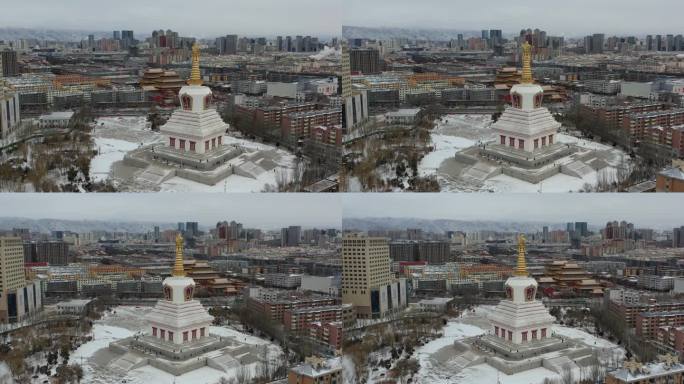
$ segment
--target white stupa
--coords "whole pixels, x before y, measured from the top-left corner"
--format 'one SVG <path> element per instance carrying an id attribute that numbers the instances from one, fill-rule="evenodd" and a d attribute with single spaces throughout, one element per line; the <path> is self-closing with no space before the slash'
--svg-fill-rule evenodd
<path id="1" fill-rule="evenodd" d="M 529 153 L 533 153 L 554 144 L 554 138 L 562 124 L 556 121 L 547 108 L 542 106 L 543 96 L 543 88 L 533 82 L 531 67 L 531 45 L 526 41 L 523 45 L 523 72 L 520 84 L 514 85 L 510 91 L 512 105 L 506 108 L 497 122 L 492 127 L 497 136 L 496 144 Z"/>
<path id="2" fill-rule="evenodd" d="M 193 279 L 185 276 L 183 265 L 183 238 L 177 234 L 176 241 L 176 257 L 172 275 L 163 281 L 164 300 L 159 300 L 154 308 L 145 318 L 148 323 L 147 336 L 158 339 L 159 341 L 177 345 L 190 344 L 205 341 L 209 336 L 209 328 L 212 324 L 213 318 L 201 304 L 198 300 L 193 299 L 195 284 Z"/>
<path id="3" fill-rule="evenodd" d="M 200 55 L 200 48 L 195 44 L 192 49 L 192 63 L 191 76 L 188 84 L 179 90 L 179 98 L 181 106 L 178 110 L 174 111 L 169 120 L 160 129 L 166 146 L 181 153 L 196 154 L 209 154 L 216 151 L 222 147 L 222 139 L 229 125 L 223 121 L 217 111 L 212 106 L 212 90 L 202 84 L 199 65 Z"/>
<path id="4" fill-rule="evenodd" d="M 517 345 L 534 343 L 545 340 L 551 336 L 551 328 L 555 319 L 541 302 L 535 299 L 538 285 L 535 279 L 528 276 L 525 258 L 525 237 L 521 234 L 518 239 L 518 256 L 517 265 L 514 276 L 509 278 L 505 283 L 506 299 L 501 301 L 489 316 L 492 326 L 492 335 L 508 343 Z"/>

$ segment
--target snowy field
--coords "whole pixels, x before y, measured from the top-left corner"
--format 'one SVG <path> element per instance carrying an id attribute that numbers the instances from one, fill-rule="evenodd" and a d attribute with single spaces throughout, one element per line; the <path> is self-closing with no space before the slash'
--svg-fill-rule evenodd
<path id="1" fill-rule="evenodd" d="M 424 176 L 436 176 L 441 186 L 443 191 L 471 191 L 472 187 L 467 183 L 461 184 L 457 176 L 452 176 L 439 169 L 444 166 L 446 160 L 452 158 L 457 151 L 479 144 L 493 140 L 495 135 L 491 129 L 492 121 L 490 115 L 447 115 L 438 120 L 434 129 L 431 133 L 431 145 L 436 149 L 424 157 L 419 164 L 419 175 Z M 615 180 L 618 166 L 624 165 L 626 155 L 621 150 L 602 144 L 564 134 L 558 133 L 555 140 L 560 143 L 572 143 L 583 149 L 598 151 L 600 155 L 585 160 L 605 161 L 606 166 L 597 171 L 589 172 L 581 178 L 562 174 L 557 174 L 537 184 L 526 182 L 503 174 L 492 177 L 485 181 L 478 190 L 497 192 L 529 193 L 540 192 L 575 192 L 584 189 L 587 185 L 594 186 L 601 180 Z"/>
<path id="2" fill-rule="evenodd" d="M 160 190 L 167 192 L 261 192 L 267 189 L 275 189 L 279 180 L 292 180 L 294 172 L 295 156 L 285 150 L 268 145 L 226 135 L 222 138 L 225 145 L 239 145 L 248 151 L 230 162 L 237 165 L 245 162 L 249 162 L 258 151 L 269 152 L 269 156 L 276 164 L 275 169 L 261 170 L 255 178 L 238 175 L 232 175 L 212 186 L 199 183 L 178 177 L 173 177 L 160 185 Z M 119 117 L 102 117 L 97 120 L 93 132 L 94 145 L 98 153 L 91 161 L 91 174 L 94 180 L 99 181 L 111 178 L 112 165 L 124 159 L 125 154 L 140 147 L 160 142 L 163 137 L 157 132 L 152 132 L 145 116 L 121 116 Z M 259 160 L 255 160 L 257 167 Z"/>
<path id="3" fill-rule="evenodd" d="M 108 179 L 110 176 L 110 171 L 112 166 L 115 162 L 123 160 L 125 154 L 130 151 L 144 145 L 152 144 L 161 140 L 161 136 L 156 132 L 151 131 L 145 116 L 121 116 L 119 117 L 102 117 L 96 120 L 95 127 L 92 134 L 95 145 L 95 149 L 99 153 L 91 160 L 91 174 L 94 180 L 99 181 Z"/>
<path id="4" fill-rule="evenodd" d="M 82 345 L 70 355 L 70 364 L 76 363 L 81 364 L 84 370 L 84 382 L 99 384 L 108 384 L 121 383 L 123 379 L 130 384 L 166 384 L 170 383 L 183 384 L 215 384 L 222 377 L 229 379 L 235 376 L 235 372 L 224 372 L 208 367 L 204 367 L 180 376 L 175 376 L 150 366 L 146 366 L 132 370 L 123 375 L 119 372 L 115 372 L 100 365 L 107 362 L 109 357 L 97 357 L 97 355 L 105 352 L 110 342 L 128 337 L 141 332 L 145 329 L 144 316 L 150 311 L 151 307 L 120 306 L 115 308 L 115 313 L 107 313 L 93 325 L 92 332 L 93 340 Z M 263 346 L 269 350 L 271 363 L 275 366 L 276 360 L 282 356 L 282 349 L 266 340 L 230 328 L 213 326 L 209 328 L 211 334 L 233 338 L 240 343 Z M 256 368 L 255 363 L 245 367 L 248 372 L 255 372 Z"/>
<path id="5" fill-rule="evenodd" d="M 546 378 L 559 381 L 560 376 L 555 372 L 545 368 L 537 368 L 512 375 L 507 375 L 487 364 L 480 364 L 462 369 L 452 366 L 449 361 L 450 355 L 454 353 L 449 347 L 456 341 L 483 334 L 487 332 L 489 322 L 486 318 L 495 306 L 477 306 L 474 311 L 464 313 L 460 318 L 451 320 L 442 330 L 443 336 L 432 341 L 417 349 L 415 356 L 421 366 L 414 382 L 418 384 L 477 383 L 497 383 L 497 379 L 501 384 L 542 384 Z M 590 334 L 580 329 L 567 327 L 556 324 L 552 327 L 554 333 L 562 336 L 583 341 L 586 345 L 598 349 L 603 358 L 612 353 L 622 359 L 624 355 L 624 349 L 609 341 Z M 579 372 L 573 372 L 578 378 Z"/>
<path id="6" fill-rule="evenodd" d="M 454 156 L 456 151 L 470 147 L 481 141 L 482 138 L 486 139 L 492 136 L 491 130 L 489 128 L 492 122 L 490 115 L 447 115 L 440 119 L 431 133 L 431 145 L 435 149 L 423 158 L 418 165 L 419 175 L 424 176 L 429 176 L 436 175 L 439 168 L 443 161 Z"/>

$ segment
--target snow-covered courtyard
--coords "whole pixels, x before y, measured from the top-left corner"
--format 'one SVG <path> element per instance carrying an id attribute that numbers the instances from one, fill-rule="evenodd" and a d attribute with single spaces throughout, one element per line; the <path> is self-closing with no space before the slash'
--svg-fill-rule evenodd
<path id="1" fill-rule="evenodd" d="M 235 145 L 245 149 L 245 153 L 231 160 L 227 166 L 246 166 L 253 177 L 233 174 L 211 186 L 175 176 L 166 180 L 156 187 L 161 191 L 172 192 L 259 192 L 276 189 L 278 185 L 293 179 L 296 157 L 288 151 L 270 145 L 250 141 L 227 134 L 223 138 L 223 143 L 228 146 Z M 157 132 L 153 132 L 145 116 L 117 116 L 115 117 L 101 117 L 96 121 L 92 136 L 97 154 L 91 161 L 91 174 L 96 181 L 111 180 L 115 186 L 121 187 L 125 185 L 126 190 L 138 191 L 135 183 L 128 180 L 143 171 L 118 166 L 129 152 L 138 148 L 162 142 L 162 136 Z"/>
<path id="2" fill-rule="evenodd" d="M 489 328 L 489 323 L 486 318 L 493 306 L 479 306 L 473 311 L 465 313 L 459 318 L 451 319 L 442 330 L 442 336 L 435 339 L 416 349 L 414 356 L 421 365 L 414 382 L 420 384 L 475 383 L 495 383 L 499 382 L 503 384 L 543 384 L 545 379 L 560 380 L 561 376 L 556 372 L 544 367 L 540 367 L 524 371 L 511 375 L 507 375 L 488 364 L 480 364 L 468 365 L 466 360 L 457 357 L 453 342 L 486 334 Z M 555 324 L 552 331 L 557 335 L 580 341 L 593 349 L 601 356 L 613 355 L 617 358 L 623 358 L 624 350 L 612 342 L 593 335 L 580 329 Z M 579 378 L 583 372 L 573 372 L 574 377 Z"/>
<path id="3" fill-rule="evenodd" d="M 561 133 L 556 134 L 556 142 L 573 144 L 580 148 L 580 153 L 561 160 L 569 163 L 579 159 L 591 166 L 579 178 L 562 173 L 556 174 L 537 184 L 530 183 L 504 174 L 499 174 L 478 182 L 459 176 L 464 167 L 453 160 L 456 152 L 493 140 L 492 120 L 490 115 L 448 115 L 439 119 L 431 133 L 431 145 L 435 148 L 421 160 L 418 167 L 420 176 L 435 176 L 443 192 L 467 192 L 476 191 L 528 193 L 533 192 L 573 192 L 582 190 L 589 186 L 594 187 L 601 181 L 614 181 L 619 167 L 628 167 L 626 154 L 619 149 L 599 143 Z"/>
<path id="4" fill-rule="evenodd" d="M 145 323 L 143 317 L 150 311 L 152 307 L 122 306 L 104 314 L 103 318 L 95 322 L 92 329 L 92 341 L 82 345 L 70 355 L 70 364 L 80 364 L 84 371 L 84 382 L 100 384 L 109 384 L 125 382 L 131 384 L 215 384 L 222 378 L 235 379 L 239 368 L 248 376 L 253 375 L 258 368 L 256 363 L 234 369 L 234 372 L 225 372 L 206 366 L 178 376 L 173 375 L 148 365 L 122 373 L 106 366 L 114 355 L 108 349 L 108 343 L 138 334 L 144 330 Z M 209 333 L 222 337 L 231 338 L 244 345 L 259 346 L 268 349 L 269 364 L 277 364 L 282 357 L 282 349 L 268 341 L 232 328 L 212 326 Z"/>

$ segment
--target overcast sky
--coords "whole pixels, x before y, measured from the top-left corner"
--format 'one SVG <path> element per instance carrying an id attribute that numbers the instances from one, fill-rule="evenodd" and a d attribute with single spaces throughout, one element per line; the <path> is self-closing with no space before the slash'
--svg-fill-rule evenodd
<path id="1" fill-rule="evenodd" d="M 647 1 L 625 0 L 493 0 L 480 1 L 458 0 L 343 0 L 345 7 L 343 25 L 374 27 L 413 27 L 461 29 L 465 30 L 502 29 L 504 34 L 517 33 L 524 28 L 539 28 L 553 35 L 577 36 L 592 33 L 616 33 L 633 34 L 682 33 L 682 15 L 684 11 L 684 0 L 651 0 Z"/>
<path id="2" fill-rule="evenodd" d="M 341 228 L 341 205 L 337 194 L 218 194 L 210 193 L 188 194 L 158 193 L 78 194 L 0 194 L 0 216 L 36 219 L 49 218 L 53 219 L 82 220 L 156 222 L 165 222 L 196 221 L 203 225 L 213 226 L 216 222 L 225 220 L 242 222 L 246 226 L 267 229 L 299 224 L 304 227 Z"/>
<path id="3" fill-rule="evenodd" d="M 343 199 L 343 216 L 353 218 L 383 217 L 488 221 L 548 222 L 559 223 L 579 221 L 586 221 L 593 225 L 604 225 L 607 221 L 624 220 L 632 222 L 638 227 L 649 227 L 657 229 L 670 229 L 684 225 L 684 194 L 488 194 L 452 193 L 430 194 L 366 194 L 345 195 Z"/>
<path id="4" fill-rule="evenodd" d="M 94 0 L 21 0 L 17 1 L 3 0 L 0 4 L 0 27 L 20 27 L 58 29 L 81 29 L 103 31 L 133 29 L 138 37 L 149 36 L 154 29 L 171 29 L 179 32 L 181 36 L 204 37 L 232 34 L 256 36 L 291 35 L 301 34 L 323 36 L 336 36 L 341 34 L 341 0 L 191 0 L 116 0 L 112 1 Z"/>

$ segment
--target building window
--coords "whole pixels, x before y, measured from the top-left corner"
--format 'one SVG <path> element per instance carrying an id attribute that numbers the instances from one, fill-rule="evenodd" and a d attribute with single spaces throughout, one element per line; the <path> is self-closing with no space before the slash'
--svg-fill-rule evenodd
<path id="1" fill-rule="evenodd" d="M 213 137 L 211 141 L 212 143 L 211 147 L 213 150 L 216 146 L 216 139 L 214 138 Z"/>
<path id="2" fill-rule="evenodd" d="M 173 137 L 169 138 L 169 145 L 170 147 L 174 147 L 175 149 L 175 138 L 171 138 Z"/>
<path id="3" fill-rule="evenodd" d="M 513 93 L 512 96 L 512 107 L 520 109 L 521 107 L 521 95 L 517 93 Z"/>
<path id="4" fill-rule="evenodd" d="M 197 337 L 197 330 L 195 329 L 196 330 L 192 330 L 192 338 L 194 341 Z"/>
<path id="5" fill-rule="evenodd" d="M 196 143 L 194 141 L 190 141 L 189 144 L 190 151 L 195 152 L 196 150 Z"/>
<path id="6" fill-rule="evenodd" d="M 512 341 L 512 331 L 509 330 L 508 333 L 508 340 L 511 341 Z"/>
<path id="7" fill-rule="evenodd" d="M 554 135 L 552 134 L 548 136 L 548 141 L 549 145 L 553 144 L 553 137 Z"/>
<path id="8" fill-rule="evenodd" d="M 179 146 L 181 150 L 185 150 L 185 140 L 181 139 L 179 141 Z"/>
<path id="9" fill-rule="evenodd" d="M 518 139 L 518 148 L 520 149 L 524 149 L 524 140 L 522 139 Z"/>
<path id="10" fill-rule="evenodd" d="M 536 330 L 532 330 L 531 332 L 532 340 L 536 340 L 537 339 L 537 335 L 538 331 Z"/>
<path id="11" fill-rule="evenodd" d="M 506 136 L 502 135 L 500 135 L 500 143 L 501 145 L 505 145 L 506 141 Z"/>
<path id="12" fill-rule="evenodd" d="M 545 338 L 546 336 L 546 328 L 542 328 L 541 331 L 541 338 Z"/>
<path id="13" fill-rule="evenodd" d="M 169 331 L 168 334 L 168 339 L 169 341 L 173 341 L 173 332 Z"/>
<path id="14" fill-rule="evenodd" d="M 208 109 L 210 107 L 212 100 L 212 95 L 206 95 L 204 99 L 204 109 Z"/>
<path id="15" fill-rule="evenodd" d="M 209 141 L 207 141 L 209 140 L 205 141 L 205 151 L 208 151 L 209 149 Z"/>
<path id="16" fill-rule="evenodd" d="M 522 341 L 525 342 L 529 339 L 526 338 L 528 337 L 528 333 L 529 332 L 525 331 L 523 332 L 522 333 Z"/>
<path id="17" fill-rule="evenodd" d="M 509 139 L 509 146 L 514 147 L 515 147 L 515 138 L 511 137 Z"/>
<path id="18" fill-rule="evenodd" d="M 205 335 L 205 328 L 203 327 L 201 328 L 200 329 L 200 337 L 204 337 Z"/>
<path id="19" fill-rule="evenodd" d="M 161 339 L 165 339 L 166 337 L 166 331 L 162 329 L 160 331 L 160 337 Z"/>
<path id="20" fill-rule="evenodd" d="M 219 146 L 222 145 L 222 136 L 218 136 L 220 137 L 217 137 L 217 142 Z"/>
<path id="21" fill-rule="evenodd" d="M 190 96 L 186 95 L 182 95 L 181 98 L 182 102 L 182 106 L 184 110 L 191 110 L 192 108 L 192 99 Z"/>
<path id="22" fill-rule="evenodd" d="M 152 327 L 152 335 L 155 337 L 157 337 L 157 329 L 156 327 Z"/>
<path id="23" fill-rule="evenodd" d="M 184 331 L 183 334 L 183 340 L 184 342 L 188 341 L 188 331 Z"/>
<path id="24" fill-rule="evenodd" d="M 538 149 L 539 147 L 539 139 L 535 139 L 534 142 L 534 149 Z"/>
<path id="25" fill-rule="evenodd" d="M 542 137 L 541 139 L 542 147 L 546 145 L 546 137 Z"/>
<path id="26" fill-rule="evenodd" d="M 498 336 L 499 336 L 499 327 L 497 326 L 495 326 L 495 335 Z"/>

